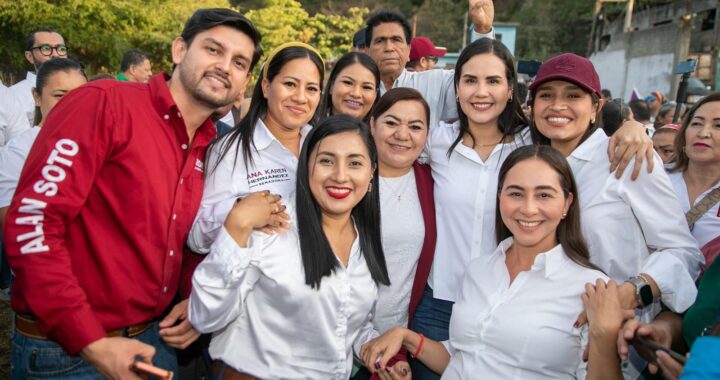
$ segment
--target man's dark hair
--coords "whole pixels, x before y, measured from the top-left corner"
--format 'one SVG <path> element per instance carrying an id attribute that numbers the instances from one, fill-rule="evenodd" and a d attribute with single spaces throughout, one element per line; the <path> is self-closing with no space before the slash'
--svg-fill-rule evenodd
<path id="1" fill-rule="evenodd" d="M 250 37 L 254 44 L 254 51 L 251 64 L 248 70 L 252 70 L 257 63 L 262 54 L 262 50 L 260 46 L 261 37 L 260 34 L 251 21 L 246 18 L 240 13 L 230 9 L 220 8 L 207 8 L 197 10 L 187 21 L 181 34 L 181 36 L 189 47 L 196 35 L 200 33 L 218 26 L 224 25 L 236 29 Z"/>
<path id="2" fill-rule="evenodd" d="M 59 32 L 53 29 L 47 28 L 39 28 L 32 31 L 27 35 L 25 45 L 25 51 L 30 51 L 34 45 L 35 41 L 35 37 L 37 33 L 42 32 L 52 33 L 56 33 L 62 36 Z"/>
<path id="3" fill-rule="evenodd" d="M 353 37 L 353 41 L 352 43 L 353 47 L 360 49 L 365 49 L 368 45 L 365 39 L 366 35 L 366 28 L 363 28 L 355 33 Z"/>
<path id="4" fill-rule="evenodd" d="M 135 49 L 130 49 L 125 52 L 121 60 L 120 67 L 120 72 L 125 72 L 129 70 L 131 66 L 136 66 L 141 64 L 148 58 L 146 54 L 139 50 Z"/>
<path id="5" fill-rule="evenodd" d="M 608 99 L 612 98 L 612 95 L 610 90 L 606 89 L 602 89 L 601 92 L 603 97 Z"/>
<path id="6" fill-rule="evenodd" d="M 383 23 L 398 23 L 403 29 L 407 45 L 411 44 L 411 27 L 407 20 L 399 13 L 391 11 L 381 11 L 370 16 L 366 23 L 365 36 L 365 42 L 367 47 L 372 46 L 372 34 L 374 28 Z"/>
<path id="7" fill-rule="evenodd" d="M 639 99 L 631 100 L 628 105 L 632 111 L 634 116 L 634 120 L 641 122 L 648 122 L 651 118 L 651 113 L 648 105 L 646 101 Z"/>

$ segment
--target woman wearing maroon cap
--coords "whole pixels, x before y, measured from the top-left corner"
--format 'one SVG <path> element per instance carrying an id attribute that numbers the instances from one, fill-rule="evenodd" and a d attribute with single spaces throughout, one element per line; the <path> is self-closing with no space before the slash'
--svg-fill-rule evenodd
<path id="1" fill-rule="evenodd" d="M 694 281 L 703 260 L 695 240 L 690 234 L 681 209 L 670 182 L 662 167 L 658 165 L 650 173 L 632 181 L 628 172 L 617 178 L 606 171 L 609 164 L 606 153 L 609 140 L 601 128 L 600 110 L 603 104 L 598 76 L 591 61 L 573 54 L 563 54 L 549 60 L 542 65 L 535 81 L 530 87 L 532 115 L 531 130 L 535 143 L 551 145 L 566 156 L 579 185 L 579 198 L 582 211 L 583 233 L 588 243 L 591 260 L 615 280 L 624 283 L 619 287 L 621 303 L 625 309 L 639 308 L 642 312 L 642 320 L 650 320 L 659 312 L 660 302 L 677 312 L 682 312 L 693 303 L 696 293 Z"/>

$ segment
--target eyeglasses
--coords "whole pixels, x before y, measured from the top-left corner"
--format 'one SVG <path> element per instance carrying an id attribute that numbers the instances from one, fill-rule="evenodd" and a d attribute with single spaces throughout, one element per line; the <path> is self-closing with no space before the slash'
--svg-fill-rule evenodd
<path id="1" fill-rule="evenodd" d="M 42 55 L 47 56 L 51 56 L 54 49 L 56 51 L 58 56 L 67 56 L 67 47 L 64 45 L 60 45 L 52 46 L 47 44 L 43 44 L 43 45 L 32 47 L 31 50 L 39 50 Z"/>

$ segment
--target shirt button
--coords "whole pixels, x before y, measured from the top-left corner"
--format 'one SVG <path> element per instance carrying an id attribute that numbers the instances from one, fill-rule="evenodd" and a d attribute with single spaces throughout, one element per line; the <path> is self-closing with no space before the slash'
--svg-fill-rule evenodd
<path id="1" fill-rule="evenodd" d="M 184 180 L 182 177 L 179 182 L 181 184 L 185 183 L 184 182 Z"/>
<path id="2" fill-rule="evenodd" d="M 168 290 L 166 286 L 164 287 L 163 288 L 163 293 L 167 293 L 167 289 Z"/>
<path id="3" fill-rule="evenodd" d="M 165 115 L 162 117 L 166 120 L 169 120 L 169 115 L 165 114 L 167 115 Z"/>
<path id="4" fill-rule="evenodd" d="M 177 114 L 178 118 L 182 118 L 181 114 L 179 111 Z"/>
<path id="5" fill-rule="evenodd" d="M 176 220 L 176 214 L 173 214 L 172 216 L 172 220 Z"/>
<path id="6" fill-rule="evenodd" d="M 170 250 L 169 255 L 169 256 L 173 257 L 171 256 L 174 256 L 174 250 Z"/>
<path id="7" fill-rule="evenodd" d="M 184 151 L 185 150 L 188 148 L 187 144 L 182 144 L 181 147 Z"/>

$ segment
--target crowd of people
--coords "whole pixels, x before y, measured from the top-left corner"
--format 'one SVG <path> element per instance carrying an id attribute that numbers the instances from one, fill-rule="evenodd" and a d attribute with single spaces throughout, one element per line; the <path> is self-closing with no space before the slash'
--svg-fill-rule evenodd
<path id="1" fill-rule="evenodd" d="M 711 94 L 687 108 L 668 101 L 660 93 L 628 103 L 611 99 L 590 60 L 567 52 L 546 60 L 524 91 L 512 53 L 494 36 L 492 0 L 469 0 L 469 18 L 480 38 L 463 49 L 453 70 L 434 68 L 445 51 L 424 37 L 412 37 L 408 20 L 391 10 L 374 13 L 354 38 L 354 51 L 339 57 L 328 74 L 323 54 L 307 43 L 288 41 L 263 54 L 260 31 L 240 13 L 229 9 L 198 9 L 171 44 L 172 72 L 152 75 L 149 56 L 133 48 L 124 55 L 117 75 L 88 79 L 81 64 L 70 58 L 61 33 L 41 28 L 28 35 L 25 56 L 35 69 L 23 81 L 0 92 L 0 216 L 13 311 L 12 378 L 139 379 L 148 376 L 185 379 L 560 379 L 719 378 L 720 267 L 720 93 Z M 244 91 L 257 64 L 261 73 L 248 99 Z M 678 106 L 682 119 L 673 121 Z"/>

